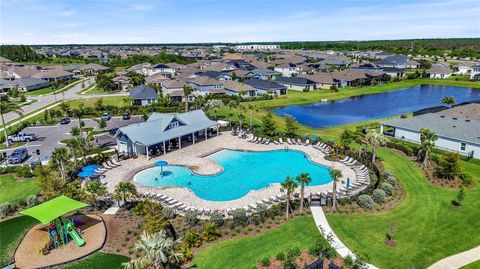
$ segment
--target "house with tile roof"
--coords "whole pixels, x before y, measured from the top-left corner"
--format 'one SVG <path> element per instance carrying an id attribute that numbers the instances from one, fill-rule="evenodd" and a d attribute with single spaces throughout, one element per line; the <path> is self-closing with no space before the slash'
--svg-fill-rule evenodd
<path id="1" fill-rule="evenodd" d="M 247 80 L 243 83 L 250 85 L 257 90 L 257 95 L 268 94 L 276 96 L 282 95 L 286 95 L 288 92 L 288 88 L 278 83 L 266 80 L 253 79 L 251 80 Z"/>
<path id="2" fill-rule="evenodd" d="M 426 72 L 429 76 L 431 78 L 445 79 L 449 78 L 452 74 L 453 73 L 451 69 L 449 68 L 444 67 L 440 66 L 436 66 L 438 67 L 433 67 L 429 69 L 426 70 Z"/>
<path id="3" fill-rule="evenodd" d="M 316 83 L 313 81 L 307 78 L 301 77 L 279 77 L 275 79 L 275 82 L 286 87 L 287 87 L 288 90 L 303 91 L 308 91 L 317 89 L 316 88 Z"/>
<path id="4" fill-rule="evenodd" d="M 99 64 L 93 63 L 89 63 L 91 64 L 87 64 L 80 67 L 78 69 L 82 74 L 89 75 L 96 75 L 108 72 L 110 69 L 110 68 Z"/>
<path id="5" fill-rule="evenodd" d="M 247 84 L 231 80 L 227 81 L 224 81 L 224 85 L 225 93 L 228 95 L 240 96 L 245 97 L 250 97 L 257 96 L 257 90 L 253 87 Z"/>

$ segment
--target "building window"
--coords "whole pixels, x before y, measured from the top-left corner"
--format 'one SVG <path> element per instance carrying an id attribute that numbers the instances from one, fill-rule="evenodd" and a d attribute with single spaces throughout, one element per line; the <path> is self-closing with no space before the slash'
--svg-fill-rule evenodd
<path id="1" fill-rule="evenodd" d="M 461 151 L 465 151 L 466 147 L 466 144 L 465 143 L 461 143 L 460 149 Z"/>
<path id="2" fill-rule="evenodd" d="M 171 122 L 169 125 L 169 129 L 174 128 L 179 126 L 179 122 Z"/>

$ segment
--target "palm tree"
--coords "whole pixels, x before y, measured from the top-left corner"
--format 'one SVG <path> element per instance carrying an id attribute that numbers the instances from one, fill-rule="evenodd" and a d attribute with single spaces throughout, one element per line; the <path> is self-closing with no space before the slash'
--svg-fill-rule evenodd
<path id="1" fill-rule="evenodd" d="M 183 260 L 183 255 L 178 251 L 179 245 L 179 241 L 166 238 L 164 229 L 154 234 L 149 234 L 144 231 L 140 238 L 135 245 L 135 250 L 143 252 L 143 255 L 134 260 L 121 264 L 127 269 L 148 268 L 163 269 L 173 267 L 179 264 Z"/>
<path id="2" fill-rule="evenodd" d="M 80 104 L 78 108 L 73 110 L 74 117 L 75 116 L 78 120 L 79 124 L 79 128 L 81 137 L 82 144 L 83 142 L 83 134 L 82 125 L 82 121 L 83 115 L 84 117 L 86 113 L 86 109 L 83 103 L 81 104 Z"/>
<path id="3" fill-rule="evenodd" d="M 419 154 L 423 155 L 423 160 L 422 165 L 425 169 L 426 168 L 428 167 L 429 159 L 429 155 L 435 145 L 435 142 L 438 138 L 436 134 L 432 131 L 428 129 L 424 128 L 423 127 L 420 131 L 420 142 L 421 140 Z M 416 156 L 419 157 L 421 156 Z"/>
<path id="4" fill-rule="evenodd" d="M 296 177 L 296 179 L 301 185 L 301 194 L 300 213 L 303 213 L 304 201 L 304 191 L 305 185 L 308 185 L 312 180 L 312 179 L 308 173 L 302 173 Z"/>
<path id="5" fill-rule="evenodd" d="M 239 129 L 242 130 L 243 121 L 245 120 L 245 116 L 244 112 L 245 108 L 244 107 L 240 105 L 239 107 L 239 111 L 240 110 L 238 115 L 239 123 Z"/>
<path id="6" fill-rule="evenodd" d="M 84 186 L 82 195 L 85 200 L 95 205 L 96 206 L 99 198 L 106 195 L 107 193 L 106 187 L 103 185 L 98 181 L 91 181 Z"/>
<path id="7" fill-rule="evenodd" d="M 287 177 L 283 183 L 281 183 L 281 190 L 282 192 L 286 192 L 286 201 L 287 199 L 286 208 L 286 218 L 289 219 L 290 200 L 290 197 L 291 195 L 298 186 L 288 175 Z"/>
<path id="8" fill-rule="evenodd" d="M 6 147 L 9 147 L 10 145 L 8 138 L 7 128 L 6 123 L 4 119 L 4 114 L 9 113 L 7 112 L 12 112 L 20 116 L 21 118 L 23 115 L 23 111 L 19 105 L 18 104 L 6 101 L 1 101 L 0 104 L 0 114 L 2 122 L 4 132 L 5 142 Z"/>
<path id="9" fill-rule="evenodd" d="M 440 103 L 441 104 L 446 105 L 450 107 L 452 107 L 452 106 L 457 104 L 454 96 L 447 96 L 443 97 Z"/>
<path id="10" fill-rule="evenodd" d="M 67 144 L 66 143 L 68 150 L 69 148 L 70 157 L 73 158 L 73 169 L 74 171 L 77 167 L 77 152 L 80 151 L 81 145 L 81 143 L 78 137 L 74 137 L 74 138 L 68 141 Z M 73 132 L 73 127 L 72 130 Z M 73 133 L 72 134 L 73 136 Z"/>
<path id="11" fill-rule="evenodd" d="M 335 169 L 331 169 L 330 171 L 330 175 L 333 181 L 333 198 L 332 209 L 332 213 L 338 211 L 338 207 L 336 199 L 336 195 L 337 183 L 339 179 L 339 178 L 343 176 L 341 170 Z"/>
<path id="12" fill-rule="evenodd" d="M 190 94 L 194 92 L 194 89 L 188 85 L 186 83 L 183 88 L 183 90 L 185 101 L 185 112 L 188 112 L 189 110 L 189 102 L 188 98 Z"/>
<path id="13" fill-rule="evenodd" d="M 61 103 L 60 103 L 59 107 L 61 111 L 63 111 L 65 116 L 70 116 L 71 112 L 72 112 L 70 107 L 68 103 L 63 102 Z"/>
<path id="14" fill-rule="evenodd" d="M 122 200 L 123 200 L 124 205 L 126 204 L 127 200 L 133 198 L 137 197 L 137 190 L 134 184 L 130 182 L 120 182 L 115 186 L 114 195 L 117 199 Z"/>
<path id="15" fill-rule="evenodd" d="M 66 165 L 68 161 L 68 153 L 66 148 L 60 147 L 62 148 L 55 148 L 51 156 L 51 160 L 57 164 L 59 168 L 61 178 L 66 181 L 67 176 Z"/>
<path id="16" fill-rule="evenodd" d="M 376 151 L 379 146 L 387 144 L 386 143 L 386 139 L 384 135 L 376 132 L 375 130 L 371 130 L 366 134 L 364 143 L 372 147 L 372 162 L 375 162 L 376 158 Z"/>
<path id="17" fill-rule="evenodd" d="M 249 129 L 252 130 L 253 120 L 253 113 L 255 109 L 255 108 L 256 107 L 251 104 L 249 104 L 248 107 L 249 113 L 250 111 L 250 116 Z"/>

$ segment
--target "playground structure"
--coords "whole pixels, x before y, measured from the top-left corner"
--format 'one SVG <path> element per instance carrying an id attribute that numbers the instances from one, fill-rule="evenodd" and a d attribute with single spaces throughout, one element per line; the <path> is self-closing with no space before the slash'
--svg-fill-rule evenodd
<path id="1" fill-rule="evenodd" d="M 79 228 L 75 228 L 75 222 L 81 225 L 83 222 L 70 219 L 66 218 L 62 216 L 53 220 L 53 221 L 46 225 L 46 227 L 48 234 L 48 241 L 44 248 L 42 248 L 41 253 L 44 255 L 48 254 L 52 250 L 57 248 L 61 245 L 66 245 L 71 239 L 80 247 L 85 245 L 85 241 L 80 237 L 81 231 Z"/>

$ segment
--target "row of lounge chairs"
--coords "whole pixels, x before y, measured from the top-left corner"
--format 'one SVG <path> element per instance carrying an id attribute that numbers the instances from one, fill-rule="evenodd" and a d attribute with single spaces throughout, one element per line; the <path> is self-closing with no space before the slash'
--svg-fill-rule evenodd
<path id="1" fill-rule="evenodd" d="M 317 143 L 313 145 L 313 147 L 319 150 L 325 154 L 327 154 L 331 151 L 332 147 L 322 142 L 317 142 Z"/>
<path id="2" fill-rule="evenodd" d="M 95 170 L 95 172 L 99 174 L 103 174 L 107 171 L 114 168 L 121 166 L 121 164 L 113 158 L 110 159 L 103 163 L 102 164 L 100 167 Z"/>

